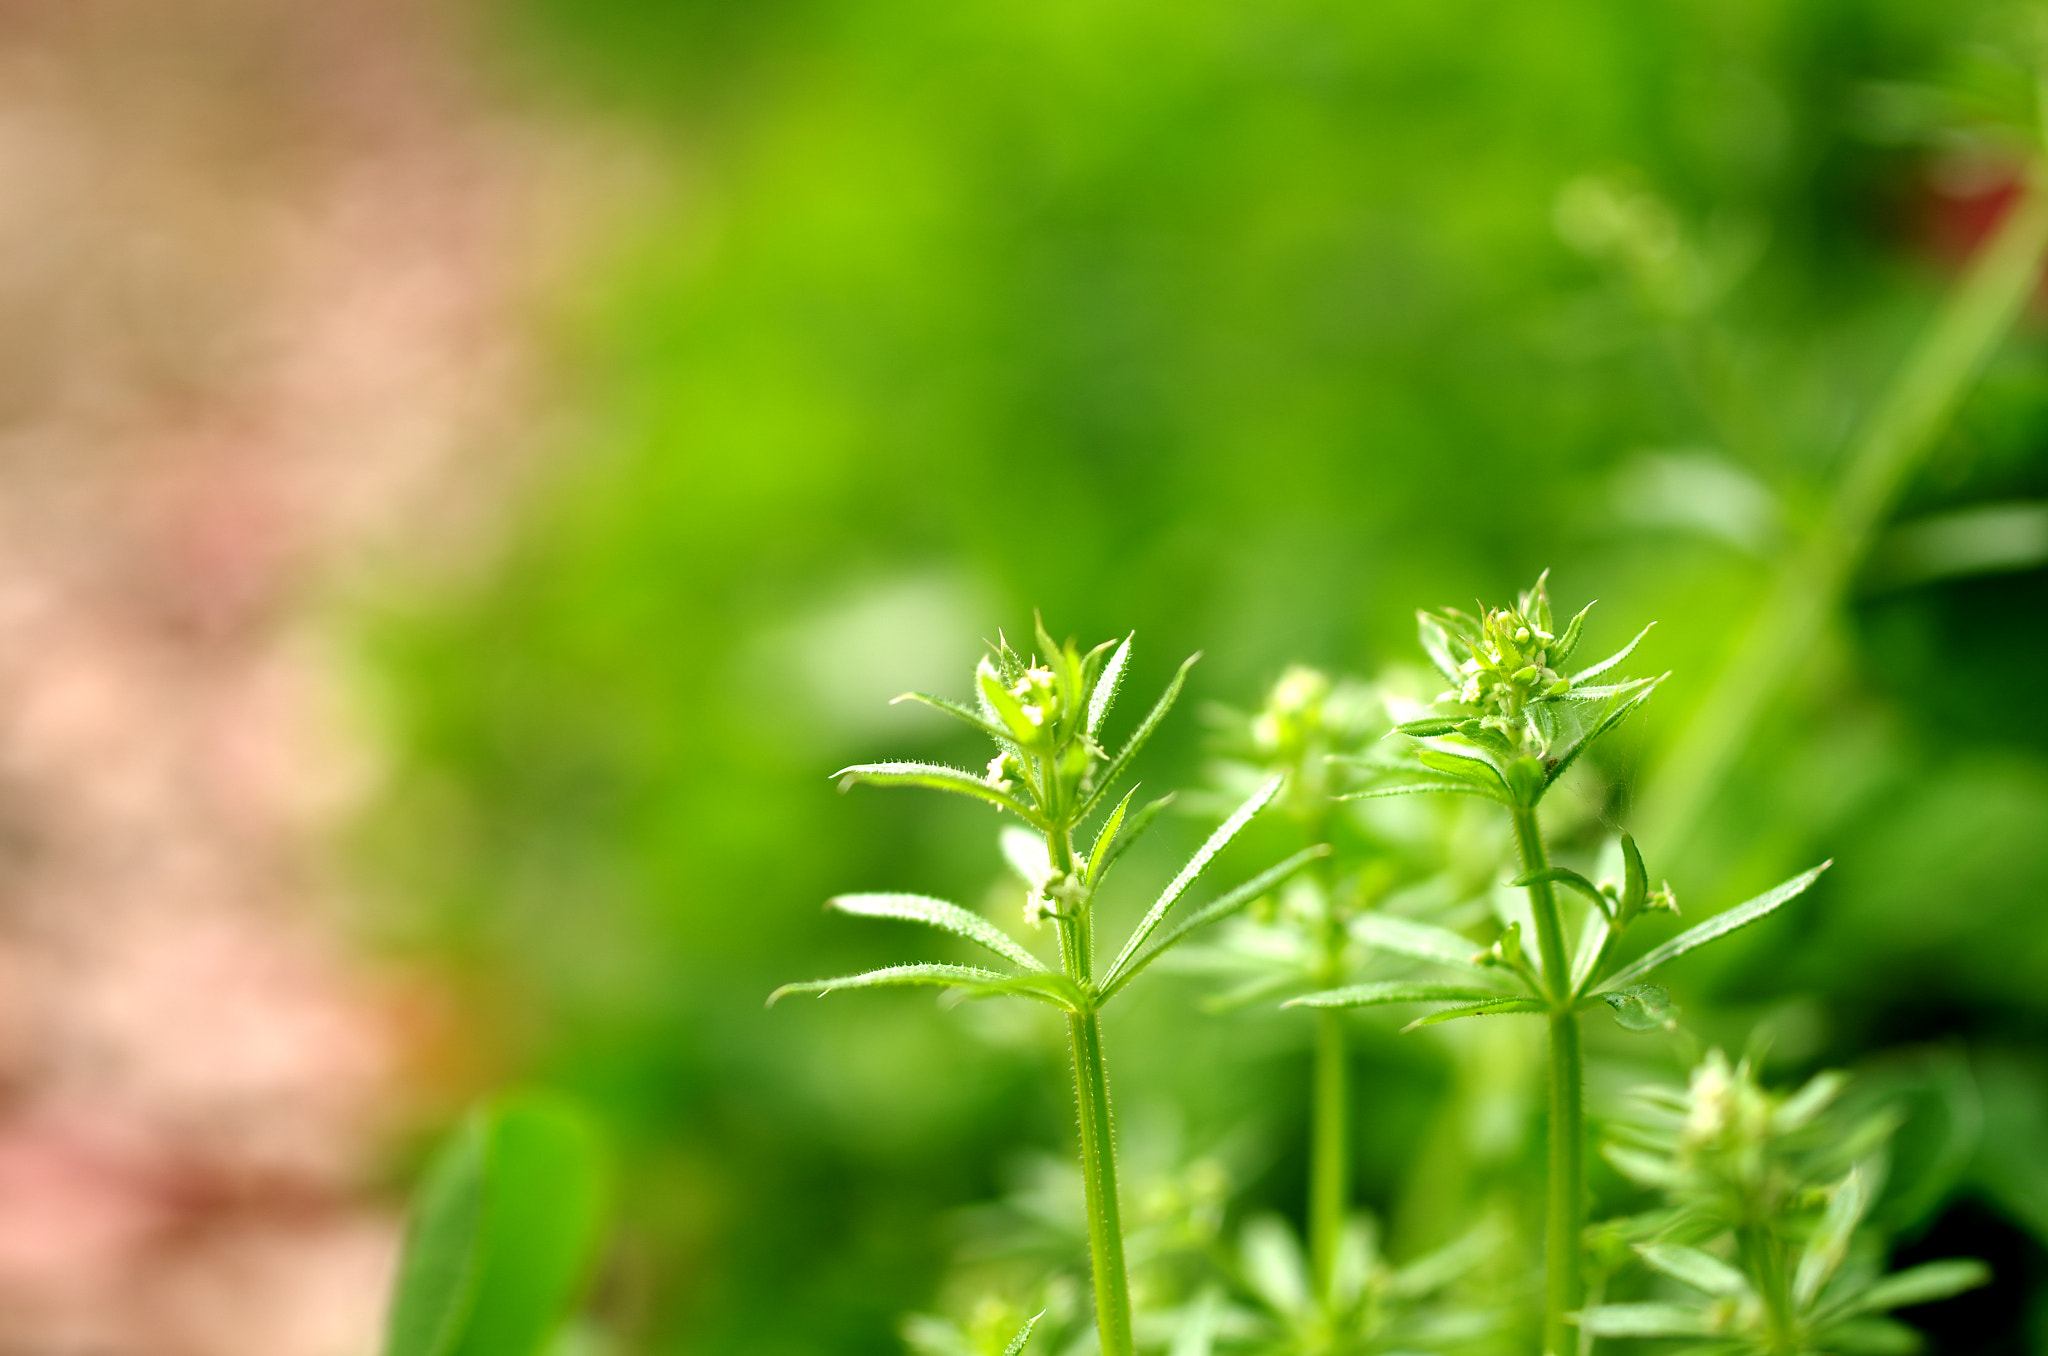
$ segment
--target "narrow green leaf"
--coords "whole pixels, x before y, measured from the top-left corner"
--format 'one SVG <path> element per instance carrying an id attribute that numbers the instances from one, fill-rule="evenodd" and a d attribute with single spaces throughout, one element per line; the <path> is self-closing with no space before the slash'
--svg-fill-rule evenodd
<path id="1" fill-rule="evenodd" d="M 1417 613 L 1419 641 L 1423 650 L 1445 682 L 1456 688 L 1463 682 L 1458 663 L 1450 650 L 1449 633 L 1444 620 L 1424 611 Z"/>
<path id="2" fill-rule="evenodd" d="M 1797 1131 L 1809 1123 L 1834 1100 L 1848 1084 L 1848 1076 L 1840 1071 L 1823 1071 L 1812 1078 L 1799 1090 L 1777 1107 L 1772 1117 L 1773 1133 L 1788 1134 Z"/>
<path id="3" fill-rule="evenodd" d="M 999 849 L 1006 863 L 1033 893 L 1040 892 L 1050 878 L 1052 870 L 1048 848 L 1043 835 L 1016 825 L 1004 824 L 998 834 Z"/>
<path id="4" fill-rule="evenodd" d="M 1589 726 L 1560 752 L 1554 754 L 1549 763 L 1543 784 L 1546 788 L 1556 783 L 1592 743 L 1623 720 L 1651 695 L 1667 675 L 1644 679 L 1623 686 L 1607 697 L 1600 713 Z"/>
<path id="5" fill-rule="evenodd" d="M 1781 884 L 1769 891 L 1706 920 L 1653 950 L 1602 983 L 1602 992 L 1618 991 L 1634 983 L 1674 958 L 1760 919 L 1809 888 L 1832 863 L 1831 859 Z"/>
<path id="6" fill-rule="evenodd" d="M 1276 1313 L 1286 1316 L 1306 1315 L 1311 1303 L 1311 1288 L 1307 1265 L 1300 1244 L 1291 1228 L 1276 1215 L 1266 1214 L 1253 1217 L 1244 1227 L 1240 1247 L 1242 1268 L 1247 1285 Z"/>
<path id="7" fill-rule="evenodd" d="M 784 985 L 773 992 L 767 1002 L 772 1005 L 790 994 L 811 994 L 822 996 L 835 990 L 875 987 L 930 986 L 957 989 L 976 995 L 1016 995 L 1030 997 L 1072 1010 L 1077 1004 L 1069 983 L 1061 976 L 1040 972 L 1012 976 L 973 967 L 932 963 L 920 963 L 887 967 L 855 975 Z"/>
<path id="8" fill-rule="evenodd" d="M 1282 1007 L 1347 1008 L 1420 1001 L 1488 1001 L 1511 997 L 1492 990 L 1448 984 L 1419 984 L 1399 982 L 1374 982 L 1322 991 L 1300 996 L 1283 1003 Z"/>
<path id="9" fill-rule="evenodd" d="M 1210 836 L 1163 891 L 1134 930 L 1106 974 L 1113 978 L 1136 953 L 1174 905 L 1214 858 L 1277 793 L 1284 781 L 1284 776 L 1276 774 L 1265 781 Z"/>
<path id="10" fill-rule="evenodd" d="M 1630 655 L 1656 625 L 1653 621 L 1640 632 L 1620 650 L 1601 661 L 1572 675 L 1573 684 L 1575 688 L 1584 681 L 1597 677 L 1618 665 Z"/>
<path id="11" fill-rule="evenodd" d="M 1537 999 L 1507 997 L 1438 1011 L 1412 1021 L 1402 1028 L 1403 1032 L 1462 1018 L 1492 1015 L 1508 1015 L 1547 1012 L 1548 1005 Z"/>
<path id="12" fill-rule="evenodd" d="M 1861 1164 L 1852 1167 L 1834 1190 L 1821 1219 L 1802 1251 L 1795 1275 L 1793 1291 L 1795 1303 L 1801 1311 L 1810 1306 L 1839 1266 L 1868 1204 L 1868 1192 Z"/>
<path id="13" fill-rule="evenodd" d="M 1640 1244 L 1636 1250 L 1650 1266 L 1706 1294 L 1720 1296 L 1742 1294 L 1750 1287 L 1742 1272 L 1720 1259 L 1694 1248 L 1671 1243 L 1657 1243 L 1645 1246 Z"/>
<path id="14" fill-rule="evenodd" d="M 1571 619 L 1562 635 L 1549 648 L 1549 666 L 1561 672 L 1567 671 L 1570 660 L 1575 652 L 1582 637 L 1585 620 L 1595 604 L 1590 602 Z"/>
<path id="15" fill-rule="evenodd" d="M 596 1135 L 581 1112 L 558 1098 L 529 1094 L 498 1099 L 473 1113 L 435 1160 L 416 1199 L 387 1328 L 384 1356 L 533 1356 L 552 1339 L 569 1317 L 600 1240 L 604 1172 Z"/>
<path id="16" fill-rule="evenodd" d="M 1193 913 L 1126 966 L 1120 959 L 1106 975 L 1099 1000 L 1105 1002 L 1152 962 L 1193 933 L 1243 909 L 1311 861 L 1328 855 L 1331 849 L 1326 845 L 1317 845 L 1296 853 Z"/>
<path id="17" fill-rule="evenodd" d="M 1481 969 L 1474 957 L 1483 950 L 1466 937 L 1446 929 L 1379 912 L 1367 912 L 1353 919 L 1347 929 L 1355 939 L 1373 948 L 1468 971 Z"/>
<path id="18" fill-rule="evenodd" d="M 1335 800 L 1350 801 L 1422 794 L 1454 794 L 1479 796 L 1499 803 L 1503 801 L 1500 794 L 1475 783 L 1447 777 L 1416 774 L 1397 781 L 1393 780 L 1336 796 Z"/>
<path id="19" fill-rule="evenodd" d="M 1045 1315 L 1042 1310 L 1026 1321 L 1004 1350 L 1003 1356 L 1018 1356 L 1023 1350 L 1037 1321 Z"/>
<path id="20" fill-rule="evenodd" d="M 1417 751 L 1417 761 L 1432 771 L 1478 786 L 1490 794 L 1505 792 L 1506 785 L 1497 769 L 1489 762 L 1479 757 L 1463 754 L 1439 746 L 1423 748 Z"/>
<path id="21" fill-rule="evenodd" d="M 1617 1023 L 1631 1031 L 1668 1030 L 1675 1026 L 1677 1010 L 1667 990 L 1654 984 L 1640 983 L 1623 990 L 1603 992 L 1599 997 L 1610 1007 Z"/>
<path id="22" fill-rule="evenodd" d="M 1676 1169 L 1669 1159 L 1659 1155 L 1609 1143 L 1601 1145 L 1601 1155 L 1623 1175 L 1639 1185 L 1655 1189 L 1667 1189 L 1677 1185 L 1679 1177 Z"/>
<path id="23" fill-rule="evenodd" d="M 1632 837 L 1625 833 L 1620 837 L 1624 860 L 1624 886 L 1621 898 L 1620 919 L 1625 924 L 1644 908 L 1648 898 L 1647 874 L 1641 855 Z"/>
<path id="24" fill-rule="evenodd" d="M 1884 1312 L 1940 1300 L 1989 1283 L 1992 1271 L 1983 1261 L 1963 1258 L 1930 1262 L 1884 1277 L 1834 1311 L 1834 1316 L 1844 1317 L 1859 1314 Z"/>
<path id="25" fill-rule="evenodd" d="M 956 904 L 920 895 L 900 893 L 861 893 L 833 897 L 827 907 L 849 915 L 917 922 L 964 937 L 1000 955 L 1027 970 L 1043 970 L 1047 968 L 1034 955 L 983 916 Z"/>
<path id="26" fill-rule="evenodd" d="M 977 667 L 976 677 L 982 701 L 1011 733 L 1010 740 L 1022 744 L 1035 744 L 1038 740 L 1041 730 L 1025 713 L 1021 702 L 985 656 Z"/>
<path id="27" fill-rule="evenodd" d="M 844 768 L 833 774 L 843 789 L 855 783 L 922 786 L 976 798 L 1010 811 L 1034 825 L 1043 826 L 1037 814 L 1012 796 L 991 786 L 973 773 L 943 765 L 903 761 L 856 765 Z"/>
<path id="28" fill-rule="evenodd" d="M 1084 819 L 1123 773 L 1178 699 L 1189 671 L 1201 657 L 1199 652 L 1183 662 L 1164 692 L 1123 747 L 1100 774 L 1088 798 L 1080 808 L 1076 819 Z"/>
<path id="29" fill-rule="evenodd" d="M 1015 740 L 1009 732 L 984 718 L 980 713 L 950 700 L 919 692 L 906 692 L 892 699 L 891 705 L 909 701 L 919 703 L 949 715 L 969 725 L 1008 748 L 1014 746 Z"/>
<path id="30" fill-rule="evenodd" d="M 1668 1337 L 1713 1335 L 1715 1329 L 1708 1315 L 1699 1309 L 1668 1303 L 1630 1303 L 1595 1306 L 1583 1310 L 1578 1318 L 1581 1331 L 1596 1337 Z"/>
<path id="31" fill-rule="evenodd" d="M 1178 799 L 1178 792 L 1169 794 L 1147 803 L 1128 817 L 1119 835 L 1110 842 L 1107 854 L 1094 880 L 1099 881 L 1143 835 L 1166 809 L 1170 808 Z"/>
<path id="32" fill-rule="evenodd" d="M 1084 873 L 1084 880 L 1091 886 L 1099 882 L 1108 864 L 1109 853 L 1132 799 L 1139 787 L 1133 786 L 1115 807 L 1097 834 Z"/>
<path id="33" fill-rule="evenodd" d="M 1604 913 L 1612 904 L 1593 882 L 1577 871 L 1561 867 L 1553 867 L 1531 873 L 1526 873 L 1508 882 L 1512 887 L 1526 887 L 1541 883 L 1564 884 L 1588 897 Z"/>
<path id="34" fill-rule="evenodd" d="M 1392 732 L 1413 738 L 1427 738 L 1448 735 L 1457 730 L 1459 726 L 1471 719 L 1470 715 L 1441 716 L 1431 715 L 1397 723 Z"/>
<path id="35" fill-rule="evenodd" d="M 1918 1356 L 1925 1348 L 1925 1339 L 1920 1333 L 1904 1324 L 1882 1318 L 1861 1318 L 1833 1326 L 1818 1334 L 1820 1349 L 1843 1356 Z"/>
<path id="36" fill-rule="evenodd" d="M 1090 693 L 1086 731 L 1091 737 L 1098 736 L 1103 721 L 1116 699 L 1127 665 L 1133 634 L 1124 640 L 1112 654 Z"/>

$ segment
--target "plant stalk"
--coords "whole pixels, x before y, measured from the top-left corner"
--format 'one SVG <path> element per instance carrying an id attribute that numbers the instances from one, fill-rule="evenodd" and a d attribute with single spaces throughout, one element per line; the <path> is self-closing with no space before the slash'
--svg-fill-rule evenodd
<path id="1" fill-rule="evenodd" d="M 1583 1060 L 1558 907 L 1552 886 L 1545 882 L 1528 886 L 1545 987 L 1552 1006 L 1549 1020 L 1549 1112 L 1544 1349 L 1546 1356 L 1572 1356 L 1578 1349 L 1577 1328 L 1565 1318 L 1580 1307 L 1585 1200 L 1583 1089 Z M 1514 827 L 1525 874 L 1546 869 L 1549 865 L 1534 805 L 1514 809 Z"/>
<path id="2" fill-rule="evenodd" d="M 1347 1057 L 1343 1013 L 1327 1009 L 1318 1013 L 1313 1086 L 1313 1132 L 1310 1171 L 1309 1231 L 1312 1276 L 1317 1295 L 1327 1303 L 1333 1296 L 1335 1260 L 1345 1218 L 1349 1192 Z"/>
<path id="3" fill-rule="evenodd" d="M 1121 1231 L 1110 1107 L 1097 1012 L 1090 1010 L 1069 1015 L 1076 1081 L 1081 1153 L 1094 1275 L 1098 1326 L 1102 1356 L 1135 1356 L 1128 1284 Z"/>

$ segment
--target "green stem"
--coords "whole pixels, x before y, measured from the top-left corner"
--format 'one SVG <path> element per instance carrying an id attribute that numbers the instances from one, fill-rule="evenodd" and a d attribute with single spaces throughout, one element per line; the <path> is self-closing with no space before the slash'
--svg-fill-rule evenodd
<path id="1" fill-rule="evenodd" d="M 1135 1356 L 1130 1300 L 1121 1229 L 1112 1121 L 1098 1015 L 1093 993 L 1092 899 L 1082 898 L 1073 917 L 1061 920 L 1062 959 L 1068 976 L 1090 997 L 1087 1008 L 1068 1016 L 1075 1077 L 1080 1148 L 1095 1286 L 1101 1356 Z M 1056 869 L 1071 875 L 1078 867 L 1069 829 L 1063 826 L 1048 836 L 1049 856 Z"/>
<path id="2" fill-rule="evenodd" d="M 2048 244 L 2048 171 L 2038 162 L 2029 168 L 2025 192 L 1975 259 L 1849 448 L 1828 510 L 1814 535 L 1788 554 L 1772 592 L 1743 640 L 1665 758 L 1636 815 L 1640 840 L 1655 843 L 1667 858 L 1676 853 L 1777 693 L 1814 643 L 1911 474 L 1932 450 L 1963 397 L 2038 285 Z"/>
<path id="3" fill-rule="evenodd" d="M 1317 1295 L 1327 1302 L 1332 1296 L 1335 1260 L 1348 1205 L 1348 1101 L 1346 1047 L 1342 1012 L 1326 1009 L 1318 1014 L 1313 1087 L 1313 1129 L 1309 1213 L 1311 1268 Z"/>
<path id="4" fill-rule="evenodd" d="M 1553 1007 L 1549 1019 L 1549 1112 L 1544 1349 L 1546 1356 L 1573 1356 L 1579 1346 L 1576 1326 L 1565 1317 L 1580 1308 L 1585 1199 L 1583 1089 L 1583 1061 L 1558 908 L 1551 884 L 1541 883 L 1528 887 L 1547 995 Z M 1514 809 L 1516 836 L 1525 873 L 1543 870 L 1549 866 L 1534 805 Z"/>
<path id="5" fill-rule="evenodd" d="M 1076 1082 L 1082 1163 L 1095 1282 L 1097 1316 L 1102 1356 L 1135 1356 L 1130 1303 L 1121 1232 L 1110 1108 L 1097 1013 L 1093 1009 L 1069 1016 Z"/>

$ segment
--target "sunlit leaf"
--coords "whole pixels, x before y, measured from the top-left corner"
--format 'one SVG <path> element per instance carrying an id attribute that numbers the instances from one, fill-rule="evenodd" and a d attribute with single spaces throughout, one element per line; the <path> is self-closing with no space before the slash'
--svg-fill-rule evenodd
<path id="1" fill-rule="evenodd" d="M 1211 1356 L 1217 1329 L 1223 1313 L 1224 1303 L 1222 1292 L 1213 1285 L 1204 1289 L 1185 1309 L 1175 1333 L 1168 1356 Z"/>
<path id="2" fill-rule="evenodd" d="M 1739 1295 L 1749 1288 L 1748 1281 L 1740 1271 L 1720 1259 L 1698 1249 L 1672 1243 L 1657 1243 L 1636 1248 L 1644 1261 L 1653 1268 L 1709 1295 Z"/>
<path id="3" fill-rule="evenodd" d="M 1412 1021 L 1402 1028 L 1403 1032 L 1462 1018 L 1495 1015 L 1509 1015 L 1548 1012 L 1548 1005 L 1538 999 L 1507 997 L 1438 1011 Z"/>
<path id="4" fill-rule="evenodd" d="M 1109 871 L 1158 819 L 1162 813 L 1176 803 L 1179 793 L 1169 793 L 1144 805 L 1128 815 L 1119 833 L 1109 844 L 1107 853 L 1093 878 L 1100 881 Z"/>
<path id="5" fill-rule="evenodd" d="M 1652 1188 L 1669 1188 L 1677 1185 L 1679 1179 L 1677 1171 L 1669 1159 L 1659 1155 L 1610 1143 L 1601 1145 L 1601 1153 L 1621 1174 L 1639 1185 Z"/>
<path id="6" fill-rule="evenodd" d="M 1349 1008 L 1421 1001 L 1459 1001 L 1492 1000 L 1511 997 L 1497 991 L 1450 984 L 1422 984 L 1398 982 L 1374 982 L 1321 991 L 1293 998 L 1282 1005 L 1286 1007 Z"/>
<path id="7" fill-rule="evenodd" d="M 1317 845 L 1296 853 L 1193 913 L 1127 965 L 1121 956 L 1106 974 L 1101 995 L 1104 1002 L 1160 956 L 1197 931 L 1242 910 L 1311 861 L 1329 855 L 1328 845 Z"/>
<path id="8" fill-rule="evenodd" d="M 1040 816 L 1012 796 L 991 786 L 973 773 L 943 765 L 899 761 L 849 766 L 833 774 L 843 789 L 855 783 L 922 786 L 972 797 L 1011 811 L 1028 822 L 1043 827 Z"/>
<path id="9" fill-rule="evenodd" d="M 985 656 L 977 667 L 976 678 L 982 701 L 1011 733 L 1010 740 L 1022 744 L 1033 744 L 1039 739 L 1040 729 L 1024 711 L 1022 703 Z"/>
<path id="10" fill-rule="evenodd" d="M 1595 604 L 1590 602 L 1571 619 L 1564 631 L 1548 649 L 1549 662 L 1551 667 L 1561 672 L 1566 671 L 1582 637 L 1585 620 Z"/>
<path id="11" fill-rule="evenodd" d="M 1003 1356 L 1018 1356 L 1023 1351 L 1038 1320 L 1045 1315 L 1042 1309 L 1025 1322 L 1019 1331 L 1005 1348 Z"/>
<path id="12" fill-rule="evenodd" d="M 1674 958 L 1760 919 L 1809 888 L 1832 863 L 1831 859 L 1781 884 L 1769 891 L 1706 920 L 1653 950 L 1637 961 L 1604 981 L 1602 991 L 1622 990 Z"/>
<path id="13" fill-rule="evenodd" d="M 1084 873 L 1086 880 L 1091 886 L 1100 880 L 1110 861 L 1110 853 L 1131 801 L 1138 788 L 1134 785 L 1113 809 L 1096 836 Z"/>
<path id="14" fill-rule="evenodd" d="M 1698 1309 L 1667 1303 L 1631 1303 L 1595 1306 L 1583 1310 L 1578 1321 L 1581 1331 L 1597 1337 L 1671 1337 L 1712 1335 L 1715 1330 L 1707 1314 Z"/>
<path id="15" fill-rule="evenodd" d="M 1107 662 L 1090 695 L 1086 731 L 1091 736 L 1098 735 L 1103 721 L 1116 699 L 1127 665 L 1133 634 L 1118 646 Z"/>
<path id="16" fill-rule="evenodd" d="M 770 1005 L 791 994 L 824 995 L 838 990 L 877 987 L 925 986 L 958 989 L 973 995 L 1017 995 L 1035 998 L 1070 1010 L 1077 1005 L 1077 997 L 1062 976 L 1041 972 L 1012 976 L 973 967 L 933 963 L 921 963 L 887 967 L 855 975 L 785 985 L 772 992 L 768 1001 Z"/>
<path id="17" fill-rule="evenodd" d="M 435 1159 L 415 1201 L 387 1328 L 384 1356 L 535 1356 L 563 1326 L 587 1277 L 600 1235 L 603 1188 L 602 1157 L 595 1133 L 580 1112 L 560 1099 L 528 1094 L 498 1100 L 472 1114 Z"/>
<path id="18" fill-rule="evenodd" d="M 1241 1261 L 1246 1283 L 1273 1311 L 1285 1315 L 1300 1315 L 1309 1311 L 1311 1291 L 1306 1262 L 1299 1243 L 1290 1227 L 1276 1215 L 1259 1215 L 1245 1225 L 1241 1241 Z"/>
<path id="19" fill-rule="evenodd" d="M 1138 924 L 1106 974 L 1113 977 L 1126 965 L 1182 896 L 1214 858 L 1277 793 L 1284 781 L 1284 776 L 1276 774 L 1265 781 L 1215 830 L 1168 885 Z"/>
<path id="20" fill-rule="evenodd" d="M 849 915 L 917 922 L 967 938 L 1029 970 L 1042 970 L 1046 967 L 1031 953 L 986 918 L 959 905 L 921 895 L 898 893 L 863 893 L 837 896 L 828 903 L 830 908 Z"/>
<path id="21" fill-rule="evenodd" d="M 1640 632 L 1620 650 L 1601 661 L 1571 675 L 1574 688 L 1584 681 L 1597 677 L 1618 665 L 1631 654 L 1654 627 L 1656 623 L 1652 622 Z"/>
<path id="22" fill-rule="evenodd" d="M 1480 969 L 1474 957 L 1482 950 L 1462 935 L 1442 928 L 1379 912 L 1367 912 L 1353 919 L 1348 929 L 1354 938 L 1370 947 L 1465 970 Z"/>
<path id="23" fill-rule="evenodd" d="M 1188 673 L 1202 655 L 1198 652 L 1183 662 L 1166 689 L 1119 752 L 1097 775 L 1090 795 L 1079 808 L 1076 819 L 1084 820 L 1110 788 L 1121 776 L 1174 705 L 1183 688 Z"/>

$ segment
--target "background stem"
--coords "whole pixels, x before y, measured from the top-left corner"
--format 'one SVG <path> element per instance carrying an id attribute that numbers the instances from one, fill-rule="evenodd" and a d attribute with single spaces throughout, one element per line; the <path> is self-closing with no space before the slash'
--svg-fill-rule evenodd
<path id="1" fill-rule="evenodd" d="M 1327 1009 L 1318 1014 L 1313 1086 L 1313 1129 L 1309 1213 L 1311 1268 L 1317 1295 L 1327 1303 L 1331 1299 L 1335 1259 L 1348 1204 L 1348 1111 L 1347 1062 L 1343 1014 Z"/>

